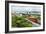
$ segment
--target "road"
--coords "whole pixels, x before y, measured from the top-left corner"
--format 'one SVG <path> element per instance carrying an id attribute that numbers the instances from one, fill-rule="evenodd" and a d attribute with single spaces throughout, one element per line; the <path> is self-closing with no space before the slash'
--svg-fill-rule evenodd
<path id="1" fill-rule="evenodd" d="M 31 22 L 33 27 L 37 27 L 41 25 L 38 24 L 33 22 L 26 18 L 25 19 L 30 22 Z"/>

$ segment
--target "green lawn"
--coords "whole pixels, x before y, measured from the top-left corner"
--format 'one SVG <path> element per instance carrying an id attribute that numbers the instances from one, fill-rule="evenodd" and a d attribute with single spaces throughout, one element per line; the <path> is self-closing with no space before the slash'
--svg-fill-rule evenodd
<path id="1" fill-rule="evenodd" d="M 32 24 L 26 20 L 24 19 L 27 17 L 23 16 L 12 16 L 12 27 L 32 27 Z"/>
<path id="2" fill-rule="evenodd" d="M 25 16 L 12 16 L 12 27 L 32 27 L 32 23 L 28 21 L 24 18 L 28 17 L 24 15 Z M 38 19 L 40 20 L 41 19 L 40 15 L 32 15 L 34 16 Z"/>

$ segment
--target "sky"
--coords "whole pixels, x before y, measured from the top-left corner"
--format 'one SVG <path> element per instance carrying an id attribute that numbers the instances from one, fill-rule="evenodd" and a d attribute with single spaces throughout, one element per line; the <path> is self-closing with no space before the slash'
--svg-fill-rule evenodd
<path id="1" fill-rule="evenodd" d="M 32 11 L 36 11 L 40 12 L 41 11 L 41 7 L 37 6 L 39 7 L 35 6 L 16 6 L 12 5 L 11 7 L 12 11 L 21 12 L 23 12 L 30 11 L 28 12 Z"/>

